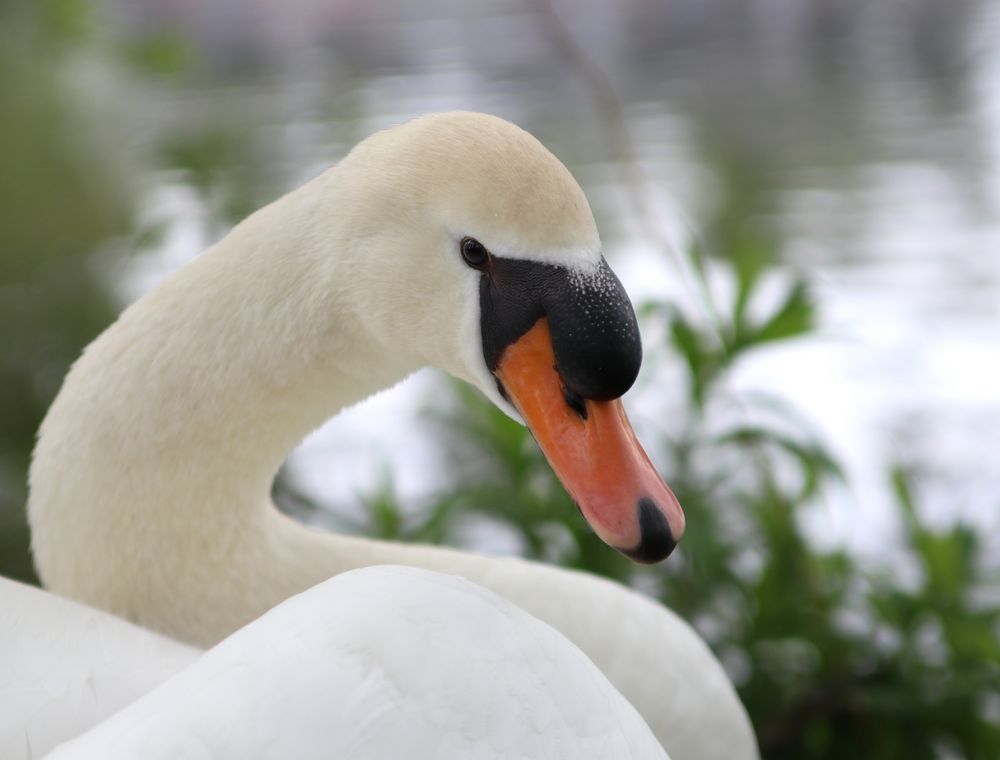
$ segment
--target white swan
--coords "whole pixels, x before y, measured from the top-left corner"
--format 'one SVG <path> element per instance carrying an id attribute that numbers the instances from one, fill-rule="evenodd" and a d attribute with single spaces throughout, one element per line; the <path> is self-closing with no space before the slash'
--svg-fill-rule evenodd
<path id="1" fill-rule="evenodd" d="M 654 602 L 604 580 L 513 559 L 488 558 L 434 547 L 401 545 L 311 532 L 278 513 L 269 502 L 270 482 L 288 451 L 328 416 L 430 363 L 472 383 L 510 414 L 522 412 L 556 470 L 594 528 L 609 543 L 646 561 L 664 557 L 683 530 L 683 515 L 636 442 L 615 399 L 630 385 L 638 368 L 639 348 L 632 307 L 602 258 L 594 220 L 582 192 L 564 166 L 531 136 L 501 119 L 478 114 L 454 113 L 425 117 L 365 139 L 336 167 L 249 217 L 216 245 L 130 308 L 77 361 L 43 424 L 31 469 L 29 511 L 37 566 L 48 588 L 193 644 L 210 645 L 297 592 L 349 569 L 387 562 L 454 572 L 495 591 L 564 633 L 586 653 L 638 710 L 674 759 L 756 757 L 754 737 L 741 704 L 709 649 L 683 621 Z"/>
<path id="2" fill-rule="evenodd" d="M 494 594 L 457 577 L 411 568 L 383 566 L 346 572 L 288 600 L 214 647 L 192 666 L 85 735 L 57 749 L 51 760 L 84 758 L 166 760 L 201 758 L 382 760 L 389 758 L 488 760 L 535 758 L 539 760 L 668 759 L 636 711 L 614 690 L 600 671 L 559 633 Z"/>

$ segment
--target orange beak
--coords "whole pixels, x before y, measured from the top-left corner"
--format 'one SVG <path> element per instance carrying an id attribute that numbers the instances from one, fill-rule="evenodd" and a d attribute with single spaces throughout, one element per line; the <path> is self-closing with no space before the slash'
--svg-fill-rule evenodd
<path id="1" fill-rule="evenodd" d="M 637 439 L 627 419 L 620 399 L 605 401 L 585 400 L 566 388 L 557 368 L 547 319 L 542 319 L 502 352 L 496 372 L 514 406 L 518 409 L 559 479 L 593 529 L 605 542 L 638 562 L 651 563 L 666 559 L 684 532 L 685 516 L 674 494 L 656 472 Z"/>

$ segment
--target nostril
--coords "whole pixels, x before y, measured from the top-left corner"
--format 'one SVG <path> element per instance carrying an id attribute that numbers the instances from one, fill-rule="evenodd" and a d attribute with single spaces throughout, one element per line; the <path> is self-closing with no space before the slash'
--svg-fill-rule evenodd
<path id="1" fill-rule="evenodd" d="M 588 419 L 588 413 L 585 401 L 581 395 L 574 391 L 564 384 L 563 387 L 563 393 L 566 404 L 583 420 Z"/>
<path id="2" fill-rule="evenodd" d="M 664 560 L 671 554 L 677 543 L 673 536 L 665 515 L 651 498 L 644 497 L 638 500 L 637 509 L 637 514 L 640 530 L 640 539 L 638 544 L 630 549 L 620 551 L 635 561 L 646 564 L 651 564 Z"/>

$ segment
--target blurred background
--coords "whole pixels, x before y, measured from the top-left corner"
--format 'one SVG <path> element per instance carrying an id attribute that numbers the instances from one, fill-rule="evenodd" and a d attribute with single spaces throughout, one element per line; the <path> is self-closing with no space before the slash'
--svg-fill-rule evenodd
<path id="1" fill-rule="evenodd" d="M 583 524 L 526 433 L 468 390 L 429 370 L 325 425 L 294 452 L 274 487 L 279 506 L 315 525 L 400 540 L 441 542 L 493 553 L 514 553 L 605 574 L 659 598 L 691 622 L 717 652 L 749 709 L 765 758 L 831 757 L 992 758 L 1000 756 L 1000 33 L 1000 3 L 987 0 L 666 0 L 590 1 L 224 0 L 7 0 L 0 13 L 0 574 L 33 581 L 24 514 L 27 466 L 37 427 L 73 358 L 129 303 L 218 238 L 243 216 L 333 164 L 365 135 L 429 111 L 463 108 L 498 113 L 533 132 L 570 167 L 591 200 L 609 259 L 639 308 L 647 361 L 626 405 L 652 457 L 685 505 L 690 525 L 681 547 L 664 566 L 637 569 L 602 545 Z"/>

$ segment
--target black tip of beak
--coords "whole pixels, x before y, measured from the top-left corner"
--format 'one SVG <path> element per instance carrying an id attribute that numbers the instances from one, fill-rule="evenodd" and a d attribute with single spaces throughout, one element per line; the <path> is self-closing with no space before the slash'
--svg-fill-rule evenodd
<path id="1" fill-rule="evenodd" d="M 624 554 L 634 561 L 644 564 L 651 564 L 659 562 L 667 558 L 677 545 L 665 516 L 653 500 L 647 497 L 642 497 L 637 504 L 637 515 L 640 528 L 640 541 L 636 546 L 629 549 L 618 549 Z"/>

